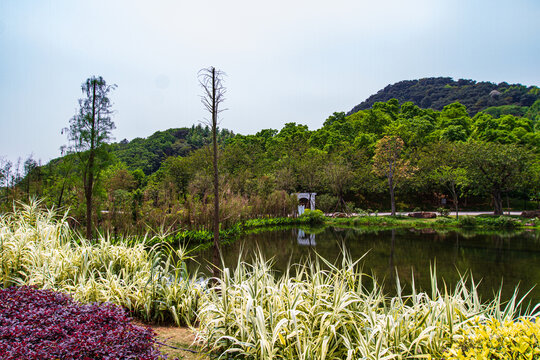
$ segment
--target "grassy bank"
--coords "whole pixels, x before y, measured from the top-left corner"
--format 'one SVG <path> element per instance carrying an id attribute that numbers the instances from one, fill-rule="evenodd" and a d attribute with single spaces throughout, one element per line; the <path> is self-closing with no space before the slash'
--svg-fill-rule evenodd
<path id="1" fill-rule="evenodd" d="M 460 216 L 458 221 L 455 217 L 442 216 L 432 219 L 421 219 L 404 216 L 359 216 L 340 218 L 327 217 L 319 210 L 312 211 L 308 210 L 299 217 L 269 217 L 250 219 L 233 225 L 227 228 L 220 229 L 220 240 L 225 243 L 234 241 L 238 236 L 248 233 L 255 233 L 259 231 L 269 231 L 287 226 L 309 227 L 326 225 L 335 226 L 365 226 L 381 228 L 403 227 L 414 228 L 462 229 L 473 229 L 508 230 L 524 228 L 540 230 L 540 220 L 523 218 L 515 216 L 493 216 L 489 215 L 467 216 Z M 174 247 L 188 245 L 192 248 L 203 249 L 211 245 L 213 238 L 213 232 L 208 230 L 182 230 L 172 234 L 168 234 L 164 236 L 156 236 L 142 240 L 147 246 L 163 243 L 167 243 Z M 130 238 L 136 243 L 142 241 L 137 238 Z"/>
<path id="2" fill-rule="evenodd" d="M 516 229 L 525 227 L 530 228 L 540 229 L 540 219 L 531 219 L 514 216 L 503 216 L 479 215 L 477 216 L 460 216 L 459 220 L 454 217 L 438 217 L 434 219 L 422 219 L 403 216 L 362 216 L 343 218 L 327 218 L 325 222 L 330 225 L 367 226 L 396 227 L 417 227 L 446 228 L 467 228 L 490 229 Z"/>
<path id="3" fill-rule="evenodd" d="M 320 210 L 311 211 L 307 210 L 305 213 L 297 217 L 270 217 L 250 219 L 232 226 L 226 229 L 220 229 L 220 241 L 232 241 L 239 235 L 249 232 L 256 232 L 257 229 L 264 229 L 288 226 L 315 226 L 324 224 L 326 219 Z M 161 241 L 174 245 L 181 244 L 200 245 L 198 244 L 207 245 L 213 241 L 213 232 L 208 230 L 184 230 L 160 239 L 158 236 L 151 240 L 150 244 L 157 243 Z"/>
<path id="4" fill-rule="evenodd" d="M 467 216 L 460 216 L 459 220 L 454 217 L 438 217 L 434 219 L 421 219 L 404 216 L 360 216 L 340 218 L 325 217 L 319 210 L 313 211 L 308 210 L 301 216 L 295 217 L 262 218 L 252 219 L 236 224 L 229 228 L 220 230 L 220 239 L 225 242 L 232 241 L 237 237 L 242 234 L 279 228 L 285 226 L 321 226 L 325 225 L 336 226 L 365 226 L 381 228 L 403 227 L 414 228 L 459 229 L 507 230 L 518 229 L 533 229 L 540 230 L 540 220 L 524 218 L 516 216 L 495 216 L 489 215 Z M 165 238 L 165 241 L 173 245 L 182 244 L 200 245 L 212 243 L 213 233 L 207 230 L 185 230 Z M 157 237 L 153 240 L 157 242 L 161 240 Z"/>

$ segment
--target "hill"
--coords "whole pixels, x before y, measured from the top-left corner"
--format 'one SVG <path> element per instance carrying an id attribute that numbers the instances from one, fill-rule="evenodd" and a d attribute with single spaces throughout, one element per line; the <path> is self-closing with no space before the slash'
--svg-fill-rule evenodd
<path id="1" fill-rule="evenodd" d="M 397 99 L 401 103 L 409 101 L 422 108 L 429 108 L 437 110 L 441 110 L 447 105 L 455 102 L 459 102 L 467 107 L 470 116 L 490 108 L 507 107 L 513 107 L 518 114 L 523 111 L 522 107 L 530 107 L 536 100 L 540 99 L 540 89 L 536 86 L 527 87 L 520 84 L 509 84 L 505 82 L 497 84 L 489 82 L 477 82 L 473 80 L 460 79 L 456 81 L 449 77 L 432 77 L 415 80 L 405 80 L 387 86 L 353 108 L 347 115 L 355 113 L 361 110 L 370 109 L 375 102 L 385 102 L 393 98 Z M 499 110 L 491 110 L 495 112 Z"/>
<path id="2" fill-rule="evenodd" d="M 111 144 L 111 152 L 116 159 L 126 164 L 127 168 L 130 170 L 142 169 L 146 175 L 156 172 L 166 158 L 172 156 L 186 156 L 191 152 L 211 143 L 211 130 L 206 126 L 204 127 L 199 124 L 190 128 L 175 128 L 156 132 L 147 138 L 136 138 L 130 141 L 125 139 L 117 143 Z M 233 132 L 226 129 L 220 129 L 218 136 L 218 142 L 222 142 L 234 136 Z"/>

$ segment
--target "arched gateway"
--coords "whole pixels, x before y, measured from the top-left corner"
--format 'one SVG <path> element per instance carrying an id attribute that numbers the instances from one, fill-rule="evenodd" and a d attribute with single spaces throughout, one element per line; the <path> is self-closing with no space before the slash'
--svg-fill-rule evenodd
<path id="1" fill-rule="evenodd" d="M 305 209 L 308 208 L 311 210 L 315 210 L 315 199 L 316 193 L 296 193 L 298 200 L 298 215 L 302 215 L 303 214 Z"/>

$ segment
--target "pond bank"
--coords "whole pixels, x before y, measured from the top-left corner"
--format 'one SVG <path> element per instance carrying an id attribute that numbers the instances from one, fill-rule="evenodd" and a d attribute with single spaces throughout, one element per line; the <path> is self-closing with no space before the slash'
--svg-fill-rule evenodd
<path id="1" fill-rule="evenodd" d="M 439 216 L 434 219 L 424 219 L 408 217 L 401 214 L 394 216 L 379 214 L 359 216 L 333 217 L 324 216 L 323 212 L 317 211 L 308 211 L 300 217 L 257 218 L 248 220 L 234 225 L 229 228 L 220 230 L 220 239 L 225 243 L 233 241 L 239 236 L 264 229 L 276 228 L 282 226 L 373 226 L 390 228 L 395 227 L 447 229 L 507 229 L 531 229 L 540 230 L 540 220 L 524 218 L 516 215 L 506 216 L 496 216 L 482 212 L 466 212 L 474 215 L 460 215 L 459 220 L 452 216 Z M 190 244 L 205 247 L 210 246 L 213 239 L 213 233 L 208 230 L 184 230 L 165 238 L 164 241 L 173 244 Z"/>
<path id="2" fill-rule="evenodd" d="M 531 219 L 513 215 L 509 216 L 504 215 L 500 216 L 495 216 L 490 214 L 480 213 L 472 216 L 466 215 L 460 215 L 459 219 L 452 216 L 438 216 L 435 218 L 416 218 L 402 215 L 390 216 L 385 215 L 346 217 L 327 217 L 325 223 L 332 225 L 352 225 L 394 227 L 418 227 L 422 228 L 429 227 L 438 229 L 441 228 L 452 228 L 456 229 L 465 228 L 470 228 L 513 229 L 525 228 L 532 229 L 540 229 L 540 221 L 537 219 Z"/>

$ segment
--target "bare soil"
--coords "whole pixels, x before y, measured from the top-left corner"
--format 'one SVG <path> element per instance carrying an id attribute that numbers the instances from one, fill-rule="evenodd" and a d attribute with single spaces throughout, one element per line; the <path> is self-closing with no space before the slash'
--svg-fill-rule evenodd
<path id="1" fill-rule="evenodd" d="M 157 335 L 157 341 L 162 344 L 160 348 L 160 351 L 168 356 L 168 359 L 195 360 L 208 360 L 210 359 L 202 350 L 200 346 L 194 343 L 195 335 L 191 329 L 186 327 L 168 326 L 163 326 L 143 323 L 135 321 L 137 325 L 149 327 L 153 329 Z"/>

